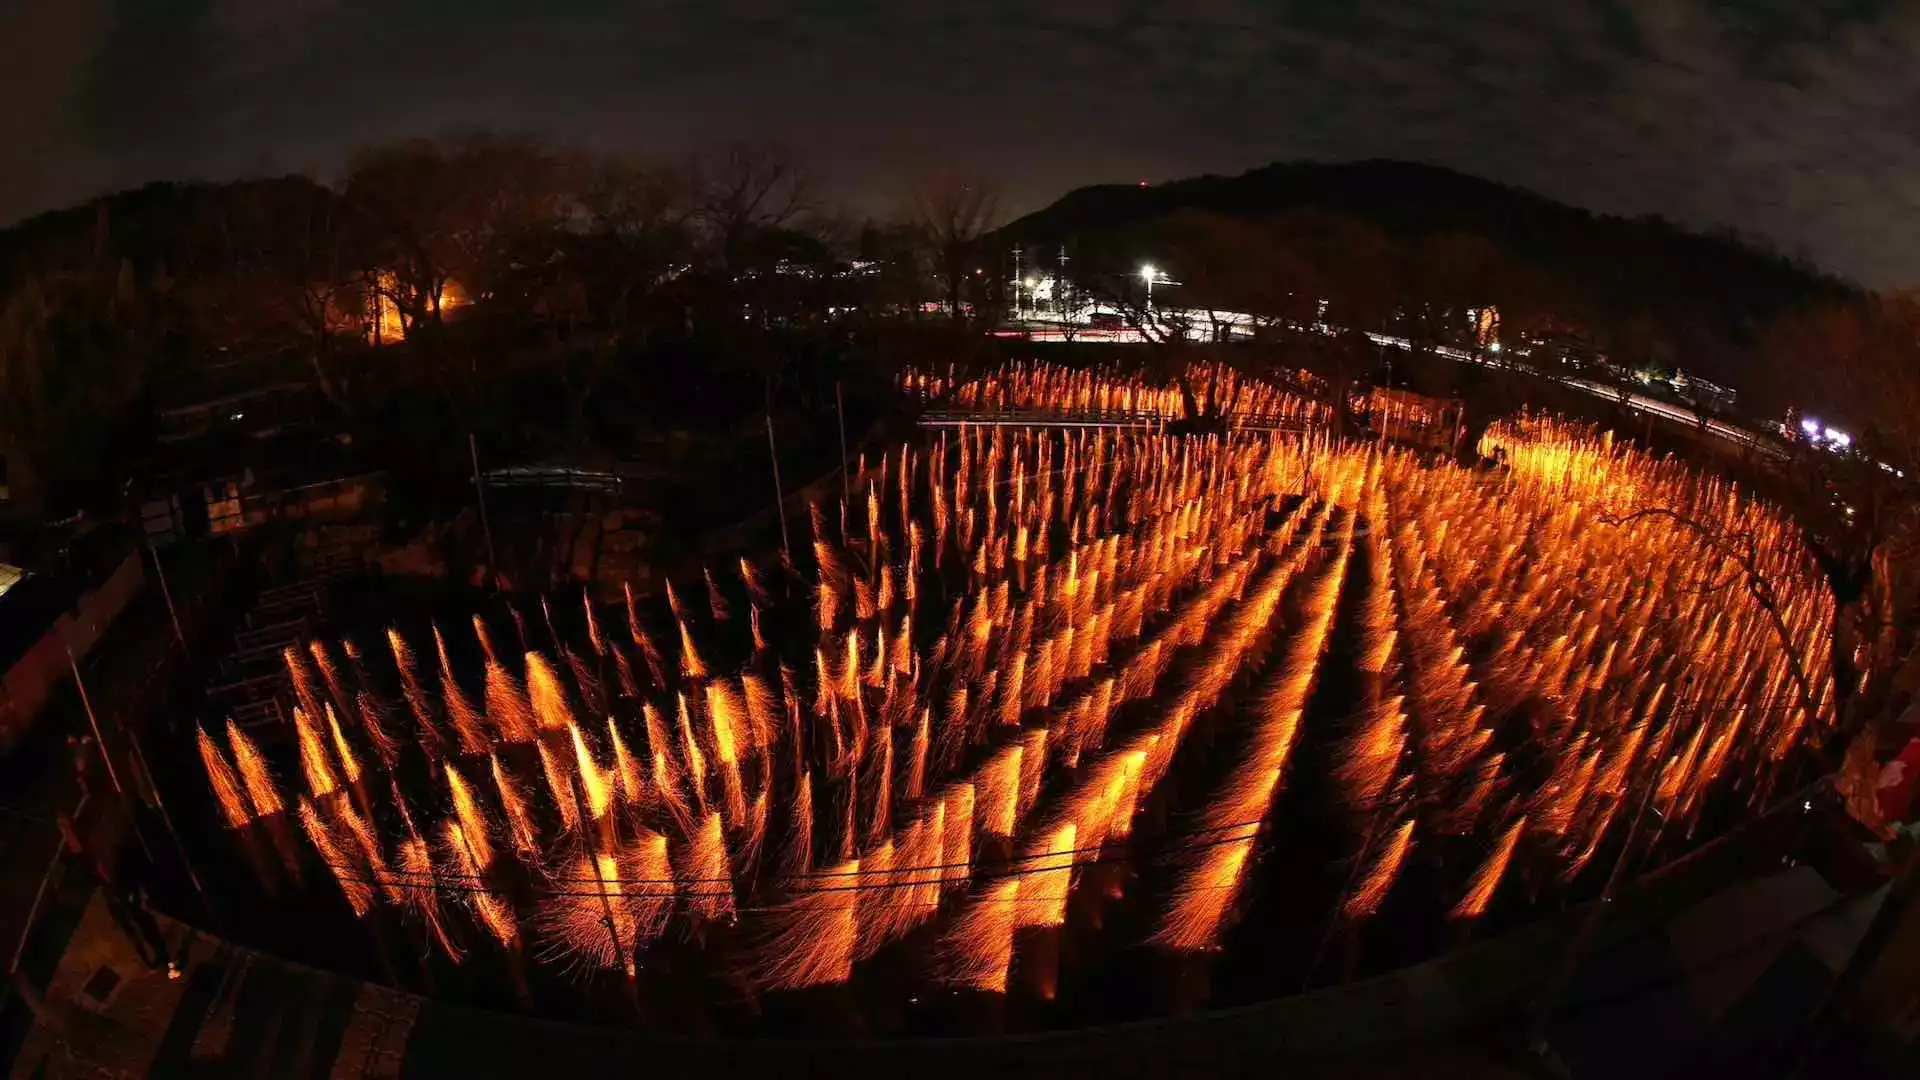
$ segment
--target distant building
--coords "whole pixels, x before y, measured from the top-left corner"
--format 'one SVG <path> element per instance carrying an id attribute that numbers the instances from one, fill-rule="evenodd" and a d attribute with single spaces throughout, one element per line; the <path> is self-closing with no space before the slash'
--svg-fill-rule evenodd
<path id="1" fill-rule="evenodd" d="M 1733 388 L 1677 370 L 1667 381 L 1679 397 L 1699 410 L 1720 413 L 1732 411 L 1737 398 L 1737 392 Z"/>

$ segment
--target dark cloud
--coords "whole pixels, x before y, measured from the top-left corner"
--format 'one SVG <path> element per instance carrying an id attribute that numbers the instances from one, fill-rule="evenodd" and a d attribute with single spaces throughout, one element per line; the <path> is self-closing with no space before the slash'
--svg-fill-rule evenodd
<path id="1" fill-rule="evenodd" d="M 1904 240 L 1920 222 L 1920 12 L 1907 3 L 1667 0 L 1349 0 L 1064 0 L 597 0 L 530 5 L 510 0 L 13 0 L 0 8 L 0 220 L 150 177 L 224 176 L 263 168 L 333 170 L 353 146 L 399 134 L 475 125 L 541 130 L 562 138 L 675 153 L 731 137 L 780 137 L 809 150 L 850 201 L 880 209 L 910 162 L 953 158 L 1002 176 L 1023 207 L 1077 184 L 1241 169 L 1279 158 L 1403 157 L 1444 164 L 1615 213 L 1661 213 L 1701 226 L 1731 226 L 1878 285 L 1920 280 L 1920 258 Z"/>

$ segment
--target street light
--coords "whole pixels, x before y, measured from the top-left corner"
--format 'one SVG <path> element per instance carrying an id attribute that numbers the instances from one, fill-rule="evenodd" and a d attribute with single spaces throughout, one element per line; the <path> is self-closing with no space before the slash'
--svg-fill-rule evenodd
<path id="1" fill-rule="evenodd" d="M 1152 312 L 1152 305 L 1153 287 L 1157 280 L 1165 280 L 1159 270 L 1151 264 L 1143 264 L 1140 271 L 1141 276 L 1146 284 L 1146 307 L 1148 312 Z"/>

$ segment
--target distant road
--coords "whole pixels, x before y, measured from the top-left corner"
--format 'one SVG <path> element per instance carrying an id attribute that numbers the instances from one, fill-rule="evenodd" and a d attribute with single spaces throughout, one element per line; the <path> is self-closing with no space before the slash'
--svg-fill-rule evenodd
<path id="1" fill-rule="evenodd" d="M 1619 389 L 1576 376 L 1554 374 L 1529 365 L 1491 361 L 1470 351 L 1446 346 L 1436 346 L 1433 351 L 1437 354 L 1457 361 L 1529 374 L 1580 390 L 1612 403 L 1622 404 L 1631 409 L 1684 425 L 1701 427 L 1702 417 L 1694 411 L 1679 405 L 1632 392 L 1622 393 Z M 1705 418 L 1704 429 L 1710 433 L 1741 445 L 1755 448 L 1772 456 L 1786 457 L 1785 451 L 1768 438 L 1750 430 L 1712 418 Z M 1368 337 L 1377 344 L 1410 352 L 1410 344 L 1407 339 L 1369 332 Z"/>
<path id="2" fill-rule="evenodd" d="M 1689 408 L 1637 393 L 1621 391 L 1601 383 L 1575 376 L 1554 374 L 1529 365 L 1490 361 L 1472 352 L 1447 346 L 1436 346 L 1435 354 L 1460 362 L 1524 373 L 1577 389 L 1608 402 L 1683 425 L 1702 428 L 1701 417 Z M 1141 343 L 1146 339 L 1136 327 L 1098 328 L 1082 325 L 1067 330 L 1056 324 L 1037 324 L 1024 329 L 996 331 L 996 336 L 1025 338 L 1032 341 L 1064 342 Z M 1704 428 L 1710 434 L 1782 459 L 1787 453 L 1774 440 L 1754 431 L 1718 419 L 1706 418 Z M 1405 338 L 1370 332 L 1366 335 L 1376 344 L 1411 352 L 1410 342 Z M 1232 315 L 1221 312 L 1212 319 L 1227 325 L 1235 324 Z M 1322 331 L 1331 335 L 1335 330 L 1322 326 Z M 1005 423 L 1022 422 L 1008 417 Z M 957 416 L 947 422 L 958 422 Z"/>

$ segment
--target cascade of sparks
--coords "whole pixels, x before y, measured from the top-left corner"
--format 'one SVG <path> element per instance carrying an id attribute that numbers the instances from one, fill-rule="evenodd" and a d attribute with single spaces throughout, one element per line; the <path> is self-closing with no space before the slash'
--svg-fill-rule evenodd
<path id="1" fill-rule="evenodd" d="M 1349 896 L 1343 908 L 1343 913 L 1349 920 L 1363 920 L 1377 912 L 1396 879 L 1413 842 L 1414 821 L 1408 819 L 1397 828 L 1383 847 L 1365 876 Z"/>
<path id="2" fill-rule="evenodd" d="M 253 811 L 237 777 L 217 745 L 203 728 L 197 731 L 198 748 L 202 761 L 209 774 L 209 779 L 218 804 L 229 826 L 236 829 L 246 826 L 253 818 Z"/>
<path id="3" fill-rule="evenodd" d="M 1478 473 L 1383 446 L 1256 429 L 1308 425 L 1324 415 L 1304 376 L 1287 390 L 1208 366 L 1187 373 L 1194 393 L 1232 418 L 1225 435 L 1176 437 L 1143 428 L 965 426 L 860 462 L 841 506 L 814 507 L 811 566 L 767 563 L 702 575 L 708 602 L 673 594 L 658 612 L 628 589 L 622 609 L 558 603 L 515 650 L 483 620 L 387 632 L 387 651 L 313 641 L 286 651 L 302 796 L 283 793 L 261 748 L 230 723 L 226 751 L 204 730 L 198 747 L 225 824 L 237 830 L 296 805 L 302 828 L 357 914 L 391 902 L 421 920 L 453 959 L 461 906 L 499 943 L 518 950 L 523 925 L 554 964 L 631 973 L 670 926 L 742 921 L 751 984 L 777 990 L 842 983 L 890 942 L 934 940 L 954 985 L 1005 993 L 1018 927 L 1054 927 L 1101 898 L 1074 891 L 1106 876 L 1082 870 L 1157 842 L 1175 854 L 1151 941 L 1179 953 L 1215 949 L 1238 912 L 1261 903 L 1250 868 L 1303 740 L 1325 739 L 1342 816 L 1358 837 L 1354 881 L 1337 914 L 1356 923 L 1377 913 L 1419 838 L 1475 835 L 1487 854 L 1465 877 L 1454 918 L 1481 918 L 1508 875 L 1573 882 L 1636 800 L 1649 794 L 1663 821 L 1653 843 L 1688 838 L 1723 793 L 1763 788 L 1796 744 L 1833 724 L 1828 596 L 1787 518 L 1730 486 L 1576 425 L 1529 415 L 1492 426 L 1483 444 L 1506 468 Z M 964 379 L 910 371 L 902 386 L 962 411 L 1175 419 L 1186 410 L 1181 390 L 1043 364 Z M 1676 519 L 1711 522 L 1753 538 L 1748 563 L 1767 578 L 1771 609 L 1746 588 L 1706 589 L 1737 571 L 1719 545 Z M 1140 810 L 1194 794 L 1166 778 L 1189 763 L 1220 781 L 1147 835 Z M 400 791 L 422 794 L 421 775 L 447 802 L 423 837 Z M 1356 699 L 1315 729 L 1342 685 L 1321 677 L 1335 660 L 1354 666 Z M 1525 745 L 1495 745 L 1495 734 L 1525 725 Z M 1352 656 L 1332 644 L 1349 618 Z"/>
<path id="4" fill-rule="evenodd" d="M 1505 874 L 1526 823 L 1526 818 L 1522 816 L 1514 821 L 1499 838 L 1481 866 L 1474 874 L 1466 893 L 1450 913 L 1454 919 L 1476 919 L 1484 913 Z"/>
<path id="5" fill-rule="evenodd" d="M 282 812 L 283 803 L 275 785 L 273 775 L 263 757 L 253 742 L 238 725 L 230 721 L 228 726 L 229 738 L 240 774 L 256 816 L 267 817 Z"/>
<path id="6" fill-rule="evenodd" d="M 371 910 L 374 900 L 374 893 L 358 869 L 341 848 L 309 799 L 302 797 L 297 805 L 297 815 L 309 840 L 328 866 L 355 915 L 364 916 Z"/>

